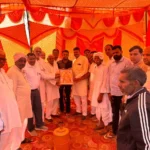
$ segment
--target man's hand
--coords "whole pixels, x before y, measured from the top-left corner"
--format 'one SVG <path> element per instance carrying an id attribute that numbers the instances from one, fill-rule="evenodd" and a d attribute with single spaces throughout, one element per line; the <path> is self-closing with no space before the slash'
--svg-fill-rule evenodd
<path id="1" fill-rule="evenodd" d="M 55 76 L 55 78 L 60 78 L 60 74 L 58 73 L 56 73 Z"/>
<path id="2" fill-rule="evenodd" d="M 105 93 L 100 93 L 97 100 L 99 104 L 100 103 L 101 103 L 103 98 L 103 94 Z"/>

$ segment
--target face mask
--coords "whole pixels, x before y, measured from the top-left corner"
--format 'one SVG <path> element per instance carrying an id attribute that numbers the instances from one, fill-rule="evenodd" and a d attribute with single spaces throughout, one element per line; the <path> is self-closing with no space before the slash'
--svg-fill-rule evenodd
<path id="1" fill-rule="evenodd" d="M 117 61 L 121 59 L 122 57 L 122 55 L 117 56 L 119 55 L 114 55 L 113 58 Z"/>

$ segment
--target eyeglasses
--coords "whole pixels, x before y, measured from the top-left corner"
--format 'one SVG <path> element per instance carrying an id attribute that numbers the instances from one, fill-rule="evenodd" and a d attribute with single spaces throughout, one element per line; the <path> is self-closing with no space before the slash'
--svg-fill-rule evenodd
<path id="1" fill-rule="evenodd" d="M 0 58 L 0 61 L 6 61 L 8 59 L 4 58 Z"/>

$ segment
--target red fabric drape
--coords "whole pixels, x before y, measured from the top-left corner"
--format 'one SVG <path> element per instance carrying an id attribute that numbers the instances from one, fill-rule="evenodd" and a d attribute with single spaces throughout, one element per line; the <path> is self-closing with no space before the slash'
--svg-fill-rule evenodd
<path id="1" fill-rule="evenodd" d="M 79 30 L 82 24 L 82 18 L 71 18 L 71 28 L 75 30 Z"/>
<path id="2" fill-rule="evenodd" d="M 23 15 L 23 11 L 13 11 L 15 12 L 8 13 L 8 15 L 11 21 L 16 23 L 20 21 L 22 19 Z"/>
<path id="3" fill-rule="evenodd" d="M 5 18 L 5 14 L 1 14 L 0 17 L 0 23 L 2 23 Z"/>
<path id="4" fill-rule="evenodd" d="M 65 40 L 64 40 L 59 32 L 60 31 L 57 31 L 56 40 L 56 48 L 59 50 L 60 54 L 59 53 L 60 57 L 62 56 L 62 52 L 65 48 Z"/>
<path id="5" fill-rule="evenodd" d="M 137 22 L 141 21 L 144 15 L 144 10 L 140 10 L 138 11 L 133 13 L 134 20 Z"/>
<path id="6" fill-rule="evenodd" d="M 119 16 L 119 20 L 122 25 L 127 25 L 129 23 L 130 19 L 130 15 L 127 15 L 123 16 Z"/>
<path id="7" fill-rule="evenodd" d="M 146 46 L 150 46 L 150 19 L 148 23 L 148 28 L 146 36 Z"/>
<path id="8" fill-rule="evenodd" d="M 62 24 L 64 20 L 64 16 L 56 15 L 51 14 L 49 13 L 48 15 L 52 24 L 58 26 Z"/>
<path id="9" fill-rule="evenodd" d="M 7 61 L 4 66 L 3 65 L 3 69 L 5 70 L 6 73 L 8 69 L 8 66 Z M 0 51 L 4 51 L 3 48 L 1 40 L 0 41 Z"/>
<path id="10" fill-rule="evenodd" d="M 110 27 L 114 24 L 115 20 L 115 18 L 111 17 L 113 18 L 104 18 L 103 21 L 105 25 L 105 26 Z"/>
<path id="11" fill-rule="evenodd" d="M 30 35 L 31 45 L 32 45 L 44 38 L 49 35 L 56 31 L 57 28 L 56 27 L 52 27 L 47 25 L 44 25 L 32 22 L 29 22 L 30 30 Z"/>
<path id="12" fill-rule="evenodd" d="M 113 45 L 121 45 L 122 37 L 122 32 L 119 30 L 117 35 L 113 41 Z"/>
<path id="13" fill-rule="evenodd" d="M 29 48 L 26 36 L 24 24 L 20 24 L 20 25 L 13 26 L 4 28 L 0 28 L 0 35 L 15 42 L 15 43 L 19 43 L 17 44 L 24 46 L 25 48 Z"/>
<path id="14" fill-rule="evenodd" d="M 78 37 L 77 38 L 77 46 L 80 48 L 81 54 L 84 54 L 84 50 L 87 49 L 99 51 L 103 51 L 103 42 L 104 38 L 102 38 L 98 40 L 94 41 L 91 43 Z"/>
<path id="15" fill-rule="evenodd" d="M 35 21 L 39 21 L 39 22 L 43 20 L 45 16 L 46 13 L 45 12 L 37 11 L 32 12 L 32 10 L 30 13 L 32 17 Z"/>

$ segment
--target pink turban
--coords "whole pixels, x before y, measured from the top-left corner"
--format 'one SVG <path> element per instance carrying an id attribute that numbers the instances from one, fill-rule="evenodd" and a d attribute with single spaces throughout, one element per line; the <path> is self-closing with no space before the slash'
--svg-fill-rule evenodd
<path id="1" fill-rule="evenodd" d="M 17 53 L 13 56 L 14 58 L 15 63 L 17 61 L 21 58 L 26 58 L 25 54 L 21 53 Z"/>
<path id="2" fill-rule="evenodd" d="M 96 55 L 97 56 L 102 60 L 104 59 L 104 56 L 102 52 L 98 52 L 93 54 L 93 59 Z"/>

